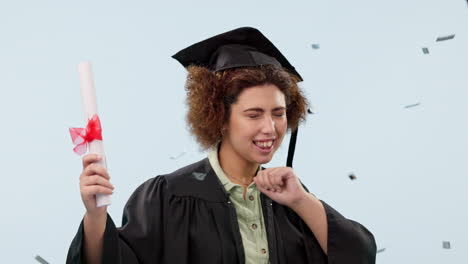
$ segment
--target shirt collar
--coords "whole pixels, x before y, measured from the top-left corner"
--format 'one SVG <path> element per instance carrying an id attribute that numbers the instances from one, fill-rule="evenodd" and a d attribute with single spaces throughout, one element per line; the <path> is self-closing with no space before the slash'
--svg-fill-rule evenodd
<path id="1" fill-rule="evenodd" d="M 232 183 L 230 179 L 227 176 L 221 167 L 219 162 L 218 155 L 220 143 L 217 143 L 210 151 L 208 154 L 208 158 L 211 166 L 218 177 L 221 183 L 224 187 L 227 192 L 230 193 L 237 186 L 242 188 L 241 185 Z M 252 186 L 256 187 L 254 182 L 253 182 L 247 187 L 249 188 Z M 257 170 L 257 174 L 258 172 L 260 170 Z"/>

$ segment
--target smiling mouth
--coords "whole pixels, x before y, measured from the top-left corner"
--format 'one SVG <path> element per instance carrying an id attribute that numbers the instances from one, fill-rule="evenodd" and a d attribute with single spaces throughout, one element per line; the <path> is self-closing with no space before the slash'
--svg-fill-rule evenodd
<path id="1" fill-rule="evenodd" d="M 253 143 L 257 146 L 262 149 L 270 149 L 273 145 L 275 141 L 273 138 L 272 140 L 268 140 L 256 141 L 254 139 Z"/>

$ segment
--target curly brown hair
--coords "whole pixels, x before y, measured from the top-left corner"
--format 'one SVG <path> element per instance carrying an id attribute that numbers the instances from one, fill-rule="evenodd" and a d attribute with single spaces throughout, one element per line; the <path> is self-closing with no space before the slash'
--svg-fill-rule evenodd
<path id="1" fill-rule="evenodd" d="M 213 72 L 204 67 L 191 65 L 187 68 L 188 72 L 185 88 L 187 92 L 187 103 L 189 108 L 186 118 L 189 129 L 204 150 L 213 146 L 220 140 L 222 127 L 229 120 L 231 104 L 235 103 L 242 90 L 249 87 L 266 84 L 272 84 L 277 86 L 285 95 L 287 109 L 286 113 L 289 129 L 296 129 L 301 122 L 305 120 L 308 102 L 297 84 L 300 80 L 296 75 L 289 73 L 286 69 L 277 67 L 270 65 L 266 65 L 255 67 L 245 67 L 229 69 L 217 72 Z"/>

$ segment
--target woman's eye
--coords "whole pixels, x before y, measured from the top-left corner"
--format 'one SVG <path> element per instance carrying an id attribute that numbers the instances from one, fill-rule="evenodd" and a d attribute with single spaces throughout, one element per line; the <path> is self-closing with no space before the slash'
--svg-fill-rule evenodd
<path id="1" fill-rule="evenodd" d="M 256 115 L 250 115 L 247 117 L 254 119 L 252 118 L 257 118 L 260 116 Z"/>
<path id="2" fill-rule="evenodd" d="M 273 115 L 280 117 L 284 115 L 284 113 L 278 113 Z"/>

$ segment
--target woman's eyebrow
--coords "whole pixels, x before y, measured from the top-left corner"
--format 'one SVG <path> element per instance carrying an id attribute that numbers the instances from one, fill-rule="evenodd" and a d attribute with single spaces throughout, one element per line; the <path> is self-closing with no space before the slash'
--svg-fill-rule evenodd
<path id="1" fill-rule="evenodd" d="M 285 107 L 277 107 L 275 108 L 271 111 L 285 110 L 287 110 L 287 108 Z"/>
<path id="2" fill-rule="evenodd" d="M 259 112 L 263 112 L 265 111 L 261 108 L 249 108 L 243 111 L 244 112 L 252 111 Z"/>
<path id="3" fill-rule="evenodd" d="M 249 108 L 243 111 L 244 112 L 252 111 L 259 112 L 264 112 L 265 110 L 261 108 L 255 107 L 257 108 Z M 276 107 L 271 110 L 273 111 L 286 110 L 286 107 Z"/>

